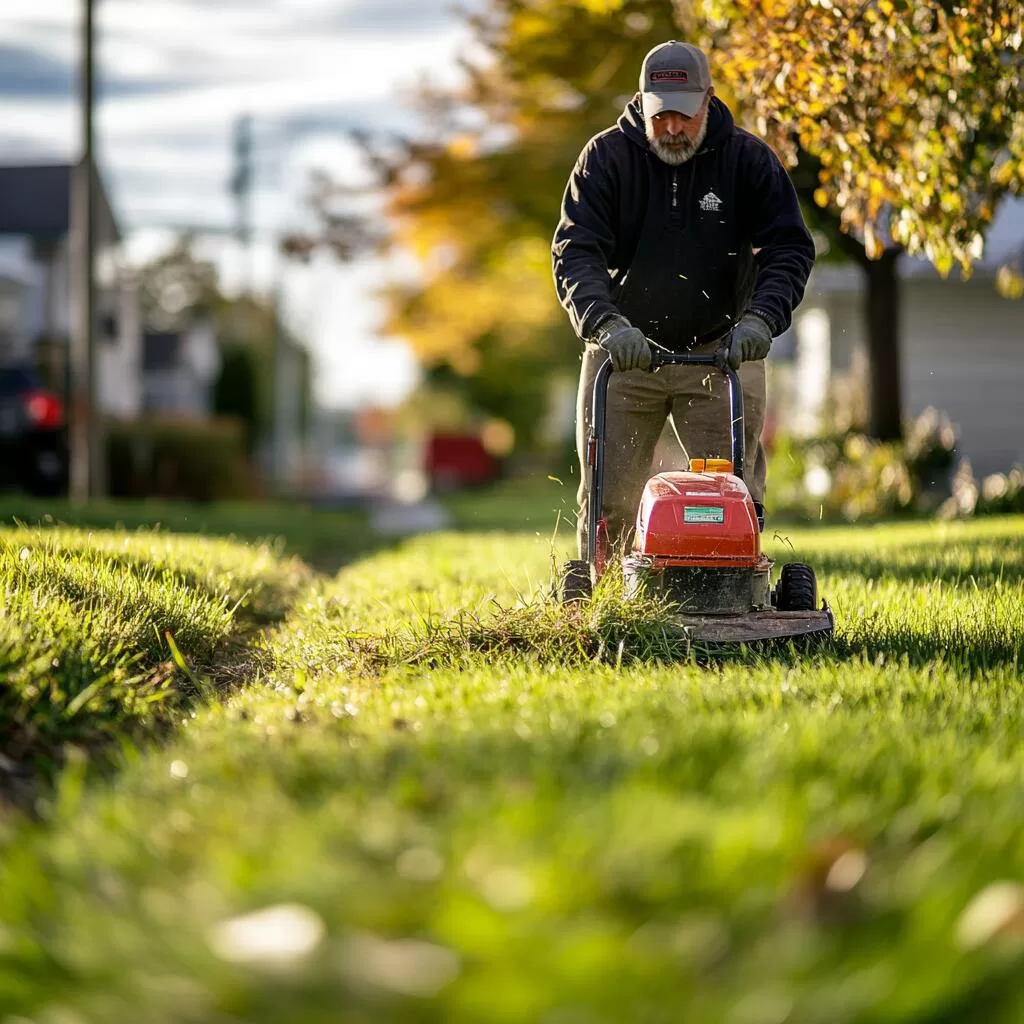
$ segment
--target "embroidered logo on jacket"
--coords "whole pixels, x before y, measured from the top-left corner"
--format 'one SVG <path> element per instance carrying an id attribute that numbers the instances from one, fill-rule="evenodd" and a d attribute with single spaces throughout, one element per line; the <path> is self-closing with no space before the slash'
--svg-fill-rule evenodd
<path id="1" fill-rule="evenodd" d="M 714 212 L 719 210 L 722 205 L 722 200 L 713 192 L 709 191 L 699 202 L 700 208 L 704 211 L 710 211 Z"/>

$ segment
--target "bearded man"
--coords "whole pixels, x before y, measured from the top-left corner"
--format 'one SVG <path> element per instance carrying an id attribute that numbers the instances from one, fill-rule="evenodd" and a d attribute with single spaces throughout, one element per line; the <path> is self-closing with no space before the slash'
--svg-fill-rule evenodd
<path id="1" fill-rule="evenodd" d="M 581 469 L 577 534 L 581 559 L 585 558 L 588 496 L 586 454 L 594 377 L 608 357 L 614 365 L 608 392 L 603 510 L 611 541 L 628 544 L 642 490 L 650 474 L 656 445 L 669 415 L 689 457 L 729 457 L 731 432 L 725 376 L 696 367 L 667 366 L 650 373 L 652 344 L 674 352 L 711 353 L 728 344 L 730 364 L 739 371 L 744 400 L 746 457 L 743 470 L 763 531 L 766 460 L 760 440 L 766 411 L 765 359 L 774 339 L 789 327 L 813 265 L 815 250 L 786 170 L 766 143 L 738 127 L 726 105 L 714 95 L 706 54 L 693 45 L 671 40 L 652 49 L 642 64 L 639 93 L 628 103 L 617 124 L 589 140 L 569 179 L 552 248 L 556 291 L 577 335 L 585 343 L 577 407 L 577 446 Z"/>

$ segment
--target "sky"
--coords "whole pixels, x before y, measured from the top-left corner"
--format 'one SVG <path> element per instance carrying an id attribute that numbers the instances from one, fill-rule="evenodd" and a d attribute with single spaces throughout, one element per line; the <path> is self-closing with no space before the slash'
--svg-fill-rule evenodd
<path id="1" fill-rule="evenodd" d="M 208 230 L 201 252 L 216 260 L 230 289 L 250 276 L 263 289 L 276 277 L 273 234 L 299 218 L 309 171 L 322 167 L 346 182 L 366 181 L 357 155 L 343 134 L 349 128 L 417 129 L 408 97 L 423 74 L 440 83 L 457 81 L 456 57 L 468 34 L 451 0 L 96 0 L 98 84 L 97 151 L 132 261 L 152 257 L 180 227 Z M 321 258 L 305 269 L 283 268 L 287 317 L 315 353 L 317 398 L 330 407 L 399 400 L 415 380 L 415 364 L 401 343 L 376 337 L 381 310 L 371 295 L 387 276 L 409 271 L 399 263 L 366 262 L 345 269 Z M 81 0 L 0 0 L 0 162 L 72 160 L 81 149 L 75 98 Z M 226 187 L 231 175 L 233 124 L 244 113 L 254 116 L 257 176 L 253 214 L 259 238 L 251 258 L 245 258 L 230 235 L 235 207 Z"/>

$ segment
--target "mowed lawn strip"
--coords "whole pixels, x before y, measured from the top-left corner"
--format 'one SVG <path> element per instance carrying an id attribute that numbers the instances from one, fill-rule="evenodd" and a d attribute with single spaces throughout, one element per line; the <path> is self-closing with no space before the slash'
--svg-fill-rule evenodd
<path id="1" fill-rule="evenodd" d="M 73 774 L 63 783 L 49 828 L 8 826 L 0 889 L 0 1006 L 29 1019 L 75 1015 L 85 1021 L 803 1021 L 1008 1021 L 1020 1019 L 1024 916 L 1024 749 L 1019 742 L 1024 634 L 1024 521 L 1006 520 L 782 533 L 771 541 L 775 555 L 814 562 L 841 626 L 835 643 L 812 654 L 737 655 L 709 664 L 658 661 L 675 641 L 653 608 L 645 621 L 609 595 L 581 612 L 563 612 L 544 601 L 553 554 L 545 537 L 505 534 L 429 536 L 367 559 L 306 592 L 280 630 L 263 638 L 270 677 L 200 710 L 168 747 L 143 757 L 102 790 L 81 793 Z"/>
<path id="2" fill-rule="evenodd" d="M 127 738 L 133 726 L 166 714 L 183 699 L 193 699 L 198 681 L 214 669 L 219 656 L 260 625 L 279 620 L 311 577 L 309 571 L 296 559 L 282 559 L 268 547 L 145 532 L 129 533 L 20 527 L 0 529 L 0 744 L 8 774 L 48 774 L 60 760 L 68 743 L 89 749 Z"/>

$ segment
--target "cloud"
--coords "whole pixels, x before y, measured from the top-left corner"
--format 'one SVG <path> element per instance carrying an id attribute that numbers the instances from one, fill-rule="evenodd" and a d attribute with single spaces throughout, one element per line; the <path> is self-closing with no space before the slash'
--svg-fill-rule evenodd
<path id="1" fill-rule="evenodd" d="M 412 4 L 405 0 L 357 0 L 343 5 L 333 5 L 330 11 L 320 16 L 319 23 L 325 28 L 348 34 L 388 36 L 392 38 L 407 35 L 417 35 L 425 31 L 430 31 L 452 22 L 455 6 L 451 0 L 422 0 Z"/>
<path id="2" fill-rule="evenodd" d="M 76 93 L 78 69 L 70 61 L 30 45 L 13 42 L 0 42 L 0 99 L 31 100 L 72 99 Z M 114 68 L 108 70 L 101 66 L 97 74 L 97 94 L 99 100 L 122 96 L 172 93 L 217 81 L 215 69 L 211 67 L 205 75 L 155 74 L 144 76 L 126 75 Z M 183 60 L 179 66 L 190 67 L 190 61 Z"/>
<path id="3" fill-rule="evenodd" d="M 0 131 L 0 162 L 7 162 L 16 157 L 19 163 L 52 163 L 62 159 L 62 148 L 52 138 L 41 138 L 28 132 L 6 131 Z M 3 123 L 1 113 L 0 123 Z"/>
<path id="4" fill-rule="evenodd" d="M 410 66 L 410 46 L 427 31 L 446 28 L 439 2 L 431 0 L 416 4 L 401 0 L 381 0 L 380 5 L 362 3 L 302 16 L 266 1 L 241 8 L 230 4 L 211 9 L 180 0 L 177 5 L 149 0 L 145 17 L 124 18 L 124 6 L 110 0 L 97 31 L 96 89 L 100 101 L 149 96 L 168 96 L 227 86 L 259 88 L 278 79 L 285 88 L 314 78 L 328 84 L 331 78 L 346 79 L 353 63 L 364 70 L 368 86 L 358 91 L 386 88 L 401 74 L 411 78 L 410 68 L 429 59 L 431 39 Z M 0 99 L 31 101 L 73 99 L 78 87 L 75 25 L 33 20 L 0 22 Z M 376 67 L 366 66 L 357 50 L 366 45 L 381 55 Z M 169 17 L 169 6 L 177 6 L 176 17 Z M 389 62 L 386 51 L 393 45 L 395 54 Z"/>
<path id="5" fill-rule="evenodd" d="M 73 75 L 71 67 L 60 60 L 27 46 L 0 42 L 0 96 L 53 98 L 70 95 L 73 87 Z"/>

